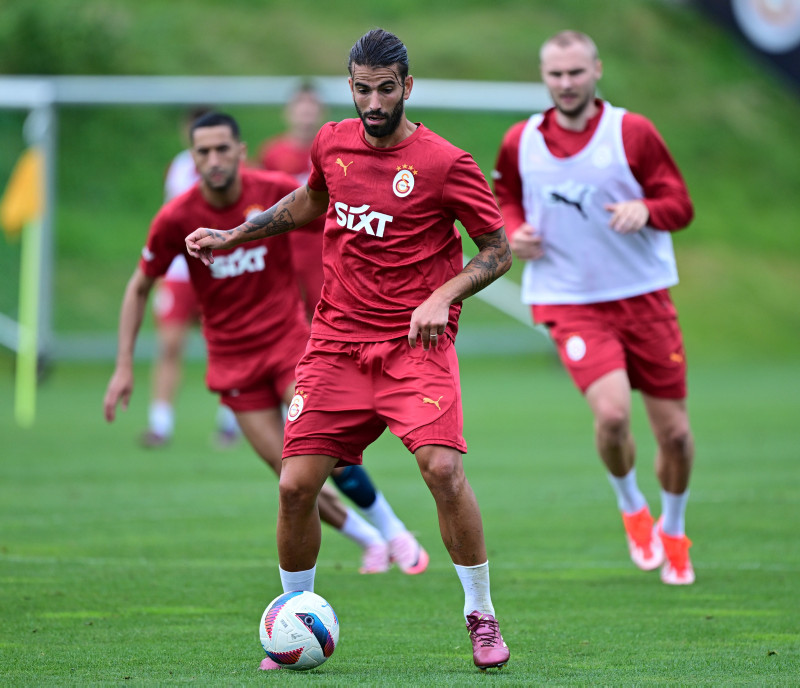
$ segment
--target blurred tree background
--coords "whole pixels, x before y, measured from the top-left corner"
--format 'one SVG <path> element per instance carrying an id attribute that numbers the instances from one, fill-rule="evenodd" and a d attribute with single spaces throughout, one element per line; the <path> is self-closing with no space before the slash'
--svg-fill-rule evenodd
<path id="1" fill-rule="evenodd" d="M 690 359 L 795 358 L 800 334 L 800 242 L 798 238 L 800 171 L 796 125 L 800 115 L 798 93 L 685 1 L 623 0 L 612 3 L 589 0 L 459 0 L 385 0 L 381 3 L 251 0 L 39 0 L 35 3 L 0 0 L 0 72 L 7 75 L 117 74 L 122 75 L 325 75 L 346 77 L 346 57 L 353 42 L 367 30 L 380 25 L 394 32 L 407 44 L 414 78 L 527 82 L 539 80 L 537 58 L 540 42 L 559 29 L 574 28 L 594 36 L 605 67 L 601 94 L 612 103 L 646 114 L 660 129 L 684 173 L 696 206 L 696 218 L 689 230 L 674 235 L 682 282 L 673 292 L 683 322 Z M 135 264 L 149 221 L 161 202 L 163 173 L 171 157 L 185 145 L 180 130 L 181 107 L 75 107 L 60 110 L 59 135 L 55 327 L 58 332 L 113 332 L 123 287 Z M 413 94 L 407 106 L 410 115 L 472 153 L 488 178 L 500 140 L 507 127 L 530 113 L 414 112 Z M 240 119 L 253 156 L 261 141 L 283 129 L 280 108 L 239 106 L 228 109 Z M 23 113 L 0 110 L 0 182 L 4 183 L 21 149 Z M 14 242 L 9 240 L 0 255 L 3 278 L 0 311 L 13 314 L 18 255 Z M 466 317 L 490 320 L 499 316 L 470 304 Z M 352 109 L 331 109 L 330 119 L 353 116 Z"/>

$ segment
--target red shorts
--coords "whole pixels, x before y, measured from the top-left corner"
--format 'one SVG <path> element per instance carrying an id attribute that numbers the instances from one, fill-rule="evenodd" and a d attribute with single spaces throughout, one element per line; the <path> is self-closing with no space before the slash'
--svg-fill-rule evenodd
<path id="1" fill-rule="evenodd" d="M 295 377 L 295 367 L 305 348 L 307 340 L 307 330 L 300 329 L 296 336 L 289 336 L 278 346 L 253 350 L 247 353 L 229 354 L 209 353 L 206 380 L 208 388 L 212 391 L 220 394 L 221 403 L 238 412 L 270 409 L 280 406 L 287 391 L 293 384 Z"/>
<path id="2" fill-rule="evenodd" d="M 677 315 L 666 290 L 619 301 L 592 304 L 533 307 L 537 320 L 546 324 L 555 343 L 562 361 L 579 389 L 583 392 L 594 382 L 605 374 L 618 369 L 626 370 L 632 388 L 654 397 L 666 399 L 682 399 L 686 397 L 686 357 Z"/>
<path id="3" fill-rule="evenodd" d="M 361 464 L 364 449 L 378 438 L 386 428 L 401 439 L 411 453 L 426 445 L 444 445 L 466 454 L 467 446 L 463 436 L 463 419 L 457 355 L 452 340 L 443 336 L 440 345 L 425 352 L 420 345 L 412 349 L 405 338 L 381 342 L 349 343 L 311 339 L 303 357 L 298 364 L 296 393 L 289 410 L 285 431 L 283 456 L 319 454 L 339 458 L 339 465 Z"/>
<path id="4" fill-rule="evenodd" d="M 200 312 L 193 287 L 189 281 L 175 281 L 167 279 L 161 279 L 156 287 L 153 305 L 153 309 L 157 324 L 178 324 L 189 325 L 199 322 Z"/>

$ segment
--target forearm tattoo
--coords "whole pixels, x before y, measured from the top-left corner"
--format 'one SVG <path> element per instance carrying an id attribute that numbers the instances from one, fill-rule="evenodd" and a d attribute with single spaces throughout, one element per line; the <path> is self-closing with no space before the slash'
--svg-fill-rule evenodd
<path id="1" fill-rule="evenodd" d="M 474 240 L 479 249 L 479 253 L 465 266 L 463 273 L 468 277 L 470 284 L 468 291 L 464 294 L 464 298 L 473 295 L 486 287 L 511 268 L 512 254 L 504 230 L 499 230 L 476 237 Z"/>
<path id="2" fill-rule="evenodd" d="M 247 236 L 250 239 L 274 236 L 295 228 L 296 224 L 287 206 L 295 200 L 296 192 L 292 192 L 269 209 L 250 219 L 241 225 L 241 232 L 246 235 L 258 234 L 255 236 Z"/>

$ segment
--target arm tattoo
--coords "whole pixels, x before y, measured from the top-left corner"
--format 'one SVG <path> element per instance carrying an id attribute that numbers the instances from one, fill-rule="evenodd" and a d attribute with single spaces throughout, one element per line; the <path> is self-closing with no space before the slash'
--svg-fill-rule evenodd
<path id="1" fill-rule="evenodd" d="M 242 233 L 246 235 L 257 234 L 250 239 L 274 236 L 295 228 L 296 224 L 287 206 L 296 199 L 296 192 L 292 192 L 272 207 L 242 224 Z"/>
<path id="2" fill-rule="evenodd" d="M 470 279 L 470 285 L 463 298 L 473 295 L 486 287 L 509 270 L 512 262 L 512 255 L 503 228 L 477 237 L 474 240 L 480 251 L 465 267 L 463 273 Z"/>

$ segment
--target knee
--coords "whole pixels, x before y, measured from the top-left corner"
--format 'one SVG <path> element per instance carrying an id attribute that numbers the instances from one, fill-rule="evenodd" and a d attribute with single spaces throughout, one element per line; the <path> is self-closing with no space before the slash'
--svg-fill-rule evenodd
<path id="1" fill-rule="evenodd" d="M 693 454 L 693 438 L 688 423 L 681 423 L 670 427 L 659 433 L 657 439 L 662 455 L 678 461 L 685 462 L 691 461 Z"/>
<path id="2" fill-rule="evenodd" d="M 613 405 L 609 405 L 601 408 L 596 412 L 595 419 L 596 430 L 599 440 L 605 444 L 622 444 L 629 434 L 630 420 L 628 411 L 624 408 Z"/>
<path id="3" fill-rule="evenodd" d="M 164 339 L 161 350 L 161 354 L 164 359 L 172 363 L 179 362 L 182 357 L 183 351 L 183 341 L 179 338 L 169 337 Z"/>
<path id="4" fill-rule="evenodd" d="M 294 475 L 289 471 L 284 470 L 280 472 L 279 483 L 279 498 L 282 509 L 287 509 L 306 510 L 316 504 L 319 490 L 316 484 L 304 479 L 302 475 Z"/>
<path id="5" fill-rule="evenodd" d="M 465 479 L 460 454 L 454 450 L 450 452 L 433 453 L 424 461 L 420 461 L 420 469 L 423 477 L 430 490 L 435 494 L 445 495 L 458 493 Z"/>

